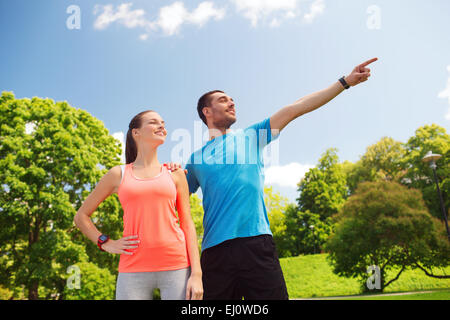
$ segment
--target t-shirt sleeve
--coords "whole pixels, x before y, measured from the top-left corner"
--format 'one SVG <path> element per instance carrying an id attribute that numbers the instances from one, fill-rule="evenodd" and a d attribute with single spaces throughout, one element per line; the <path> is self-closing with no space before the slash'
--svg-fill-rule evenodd
<path id="1" fill-rule="evenodd" d="M 186 176 L 189 188 L 189 192 L 191 193 L 195 193 L 198 189 L 199 188 L 199 184 L 197 178 L 195 174 L 194 166 L 191 161 L 192 159 L 192 155 L 190 159 L 188 162 L 185 167 L 185 168 L 187 171 L 187 176 Z"/>
<path id="2" fill-rule="evenodd" d="M 258 145 L 260 149 L 264 148 L 267 145 L 274 140 L 278 138 L 279 134 L 273 135 L 272 132 L 270 124 L 270 118 L 268 118 L 251 126 L 246 129 L 247 130 L 254 130 L 256 134 Z"/>

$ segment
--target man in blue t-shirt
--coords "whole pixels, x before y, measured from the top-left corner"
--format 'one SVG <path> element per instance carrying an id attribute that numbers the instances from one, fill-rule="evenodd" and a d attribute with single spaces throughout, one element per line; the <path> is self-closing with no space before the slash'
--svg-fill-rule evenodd
<path id="1" fill-rule="evenodd" d="M 204 231 L 201 260 L 203 276 L 204 299 L 250 300 L 289 299 L 283 275 L 273 241 L 263 197 L 264 177 L 263 148 L 277 137 L 280 131 L 293 120 L 322 106 L 334 98 L 344 90 L 367 80 L 370 75 L 367 65 L 378 59 L 374 58 L 359 65 L 347 76 L 341 78 L 326 89 L 310 94 L 279 110 L 274 115 L 243 130 L 231 131 L 230 127 L 236 120 L 234 100 L 224 92 L 219 90 L 207 92 L 199 99 L 197 109 L 199 116 L 209 129 L 210 140 L 203 147 L 192 154 L 186 166 L 190 193 L 194 193 L 201 187 L 203 195 L 204 220 Z"/>

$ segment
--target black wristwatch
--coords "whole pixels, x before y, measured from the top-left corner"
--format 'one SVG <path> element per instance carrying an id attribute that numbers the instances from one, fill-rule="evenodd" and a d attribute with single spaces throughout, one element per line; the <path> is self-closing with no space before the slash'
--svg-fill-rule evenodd
<path id="1" fill-rule="evenodd" d="M 99 236 L 97 244 L 99 248 L 102 251 L 106 251 L 100 247 L 110 239 L 108 235 L 103 234 Z"/>
<path id="2" fill-rule="evenodd" d="M 349 89 L 350 87 L 346 81 L 345 82 L 345 78 L 343 75 L 343 77 L 339 79 L 339 81 L 345 89 Z"/>

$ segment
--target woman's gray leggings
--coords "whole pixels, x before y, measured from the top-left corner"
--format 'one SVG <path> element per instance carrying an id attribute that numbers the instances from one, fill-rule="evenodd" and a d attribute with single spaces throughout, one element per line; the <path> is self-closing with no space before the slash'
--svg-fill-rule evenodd
<path id="1" fill-rule="evenodd" d="M 148 272 L 124 273 L 119 273 L 116 286 L 116 300 L 153 300 L 153 290 L 159 287 L 162 300 L 184 300 L 186 293 L 186 285 L 190 275 L 190 266 L 188 268 L 170 271 Z"/>

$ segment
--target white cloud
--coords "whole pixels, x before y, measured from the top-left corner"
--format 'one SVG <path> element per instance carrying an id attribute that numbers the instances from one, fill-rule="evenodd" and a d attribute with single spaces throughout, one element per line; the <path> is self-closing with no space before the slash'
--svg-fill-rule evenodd
<path id="1" fill-rule="evenodd" d="M 450 104 L 450 75 L 448 76 L 446 88 L 438 94 L 438 98 L 448 99 L 449 106 Z M 445 116 L 446 121 L 447 120 L 450 120 L 450 106 Z M 448 67 L 447 65 L 447 70 L 450 74 L 450 65 Z"/>
<path id="2" fill-rule="evenodd" d="M 178 32 L 179 28 L 186 20 L 188 16 L 188 13 L 184 6 L 183 2 L 176 2 L 171 5 L 160 8 L 158 20 L 152 24 L 154 28 L 160 28 L 167 35 L 172 35 Z"/>
<path id="3" fill-rule="evenodd" d="M 225 9 L 215 9 L 213 2 L 203 2 L 199 4 L 197 8 L 190 12 L 185 8 L 183 2 L 178 1 L 168 6 L 162 7 L 159 12 L 159 17 L 152 25 L 152 29 L 161 29 L 165 35 L 173 35 L 179 32 L 180 27 L 185 23 L 193 24 L 201 27 L 211 19 L 220 20 L 225 16 Z"/>
<path id="4" fill-rule="evenodd" d="M 288 19 L 291 19 L 296 17 L 297 16 L 294 11 L 290 11 L 286 12 L 286 13 L 284 17 Z"/>
<path id="5" fill-rule="evenodd" d="M 117 10 L 114 10 L 113 5 L 108 5 L 102 6 L 97 4 L 94 9 L 94 14 L 101 13 L 97 18 L 94 23 L 94 28 L 100 30 L 106 29 L 111 23 L 117 22 L 122 24 L 128 28 L 144 27 L 148 26 L 149 22 L 144 18 L 145 12 L 143 9 L 129 10 L 133 3 L 125 3 L 117 6 Z"/>
<path id="6" fill-rule="evenodd" d="M 312 23 L 315 18 L 319 15 L 323 13 L 325 9 L 325 4 L 323 0 L 314 0 L 310 7 L 310 11 L 308 13 L 304 14 L 303 18 L 306 23 Z"/>
<path id="7" fill-rule="evenodd" d="M 207 1 L 200 3 L 191 13 L 186 9 L 183 2 L 178 1 L 166 6 L 160 8 L 158 15 L 155 21 L 150 21 L 145 18 L 145 11 L 142 9 L 131 10 L 132 3 L 126 3 L 118 5 L 116 9 L 111 5 L 107 5 L 103 6 L 99 5 L 95 6 L 94 14 L 99 14 L 94 23 L 94 28 L 98 30 L 103 30 L 113 23 L 117 22 L 128 28 L 134 28 L 138 27 L 142 28 L 146 31 L 138 37 L 142 40 L 147 40 L 149 32 L 153 32 L 162 31 L 163 34 L 170 36 L 178 33 L 182 25 L 187 23 L 196 25 L 201 27 L 211 19 L 220 20 L 225 16 L 225 9 L 216 8 L 212 2 Z"/>
<path id="8" fill-rule="evenodd" d="M 280 25 L 280 21 L 278 19 L 274 18 L 274 20 L 273 18 L 270 24 L 270 27 L 275 28 L 275 27 L 279 27 Z"/>
<path id="9" fill-rule="evenodd" d="M 298 9 L 298 0 L 232 0 L 235 6 L 237 11 L 242 13 L 244 16 L 250 20 L 253 27 L 257 27 L 258 21 L 270 15 L 277 13 L 284 13 L 285 16 L 289 16 L 291 17 L 296 15 L 295 13 Z M 278 20 L 274 23 L 273 19 L 270 25 L 275 26 L 279 24 Z"/>
<path id="10" fill-rule="evenodd" d="M 148 39 L 148 34 L 141 34 L 139 37 L 140 40 L 144 41 Z"/>
<path id="11" fill-rule="evenodd" d="M 294 162 L 287 165 L 281 166 L 272 166 L 265 169 L 265 184 L 269 185 L 274 184 L 285 187 L 297 188 L 297 185 L 304 176 L 306 172 L 310 169 L 314 167 L 314 165 L 302 164 Z"/>
<path id="12" fill-rule="evenodd" d="M 121 162 L 125 164 L 125 136 L 123 132 L 121 131 L 114 133 L 111 135 L 116 139 L 121 142 L 122 146 L 121 161 Z"/>
<path id="13" fill-rule="evenodd" d="M 195 25 L 201 27 L 211 20 L 220 20 L 224 18 L 226 13 L 226 9 L 217 7 L 212 1 L 204 1 L 198 4 L 198 6 L 190 11 L 185 6 L 184 2 L 180 1 L 176 1 L 171 4 L 160 8 L 155 19 L 151 21 L 147 19 L 145 10 L 141 9 L 132 9 L 132 3 L 123 3 L 116 6 L 109 4 L 95 6 L 94 13 L 97 17 L 94 23 L 94 28 L 98 30 L 104 30 L 114 23 L 118 23 L 128 28 L 140 28 L 144 31 L 139 35 L 139 39 L 143 41 L 147 40 L 150 33 L 160 32 L 164 35 L 171 36 L 179 33 L 182 26 L 188 24 Z M 241 15 L 250 20 L 252 26 L 256 27 L 261 21 L 273 28 L 278 27 L 286 20 L 302 19 L 307 23 L 312 23 L 325 9 L 325 4 L 324 0 L 229 0 L 235 8 L 236 12 Z M 309 4 L 309 11 L 301 16 L 300 4 Z"/>
<path id="14" fill-rule="evenodd" d="M 214 8 L 214 4 L 211 2 L 203 2 L 199 4 L 199 5 L 189 16 L 188 18 L 189 22 L 199 26 L 202 26 L 212 18 L 216 20 L 220 20 L 224 18 L 225 14 L 225 9 L 218 9 Z"/>

